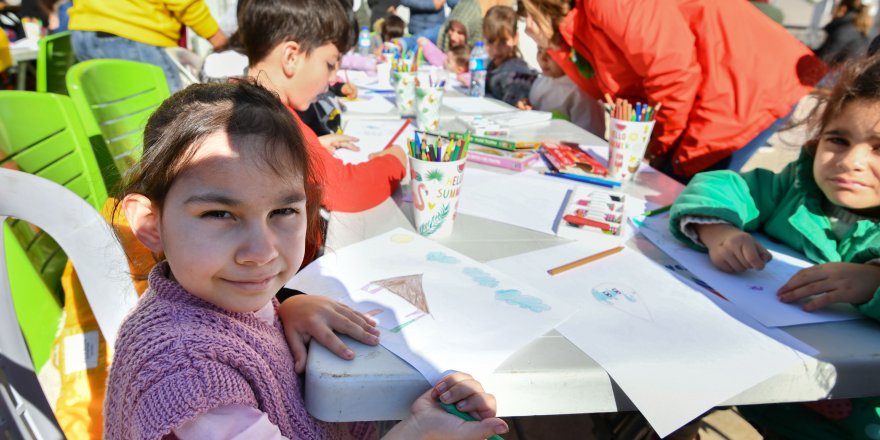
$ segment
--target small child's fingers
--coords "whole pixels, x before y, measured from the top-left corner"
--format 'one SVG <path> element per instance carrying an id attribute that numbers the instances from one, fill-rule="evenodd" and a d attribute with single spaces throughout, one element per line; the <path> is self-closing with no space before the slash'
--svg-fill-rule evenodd
<path id="1" fill-rule="evenodd" d="M 378 344 L 379 340 L 378 336 L 380 332 L 374 325 L 366 320 L 364 316 L 356 312 L 354 312 L 347 315 L 341 314 L 335 319 L 332 320 L 329 324 L 332 330 L 339 333 L 347 335 L 363 343 L 370 345 L 374 345 Z"/>
<path id="2" fill-rule="evenodd" d="M 336 334 L 333 330 L 327 327 L 315 332 L 312 336 L 313 339 L 341 358 L 348 360 L 351 360 L 355 358 L 355 354 Z"/>
<path id="3" fill-rule="evenodd" d="M 438 397 L 443 403 L 453 403 L 453 404 L 465 399 L 469 399 L 475 395 L 485 392 L 479 382 L 474 379 L 469 379 L 467 380 L 462 380 L 450 385 L 446 391 L 441 393 Z"/>
<path id="4" fill-rule="evenodd" d="M 773 257 L 771 253 L 761 244 L 757 242 L 756 241 L 756 246 L 758 250 L 759 256 L 765 263 L 767 263 L 771 261 Z"/>
<path id="5" fill-rule="evenodd" d="M 765 262 L 760 253 L 759 244 L 755 243 L 753 244 L 747 244 L 743 246 L 741 255 L 746 267 L 761 271 L 765 266 Z"/>
<path id="6" fill-rule="evenodd" d="M 825 279 L 824 271 L 820 270 L 822 265 L 815 266 L 800 270 L 785 283 L 777 292 L 780 295 L 788 293 L 803 286 Z"/>
<path id="7" fill-rule="evenodd" d="M 298 333 L 290 334 L 289 331 L 286 339 L 294 359 L 294 369 L 297 374 L 300 374 L 304 372 L 306 364 L 307 350 L 304 342 Z"/>
<path id="8" fill-rule="evenodd" d="M 826 291 L 826 292 L 816 295 L 802 307 L 805 311 L 812 312 L 838 302 L 846 302 L 839 298 L 839 291 Z"/>
<path id="9" fill-rule="evenodd" d="M 497 402 L 494 395 L 484 392 L 471 394 L 466 398 L 457 402 L 456 406 L 460 411 L 469 413 L 479 419 L 484 419 L 496 416 Z"/>
<path id="10" fill-rule="evenodd" d="M 345 141 L 338 143 L 337 145 L 337 149 L 345 149 L 353 151 L 360 151 L 360 147 L 353 143 Z"/>
<path id="11" fill-rule="evenodd" d="M 452 372 L 444 377 L 433 386 L 432 391 L 432 398 L 439 399 L 446 403 L 452 403 L 466 396 L 468 394 L 464 394 L 453 400 L 443 400 L 440 396 L 446 395 L 448 399 L 454 395 L 448 394 L 449 390 L 464 382 L 472 381 L 474 383 L 470 385 L 473 389 L 471 393 L 483 391 L 482 386 L 472 378 L 469 374 L 460 372 Z M 461 392 L 459 389 L 456 394 Z"/>
<path id="12" fill-rule="evenodd" d="M 727 262 L 726 260 L 726 256 L 720 253 L 710 253 L 710 259 L 714 266 L 720 270 L 726 273 L 733 273 L 733 270 Z"/>
<path id="13" fill-rule="evenodd" d="M 474 439 L 485 439 L 496 435 L 508 433 L 509 429 L 505 421 L 499 418 L 490 418 L 483 420 L 463 423 L 459 428 L 456 434 L 456 438 L 467 440 Z"/>
<path id="14" fill-rule="evenodd" d="M 730 273 L 740 273 L 746 270 L 746 268 L 740 260 L 740 257 L 736 253 L 732 252 L 726 252 L 723 258 L 730 270 Z"/>
<path id="15" fill-rule="evenodd" d="M 806 284 L 777 295 L 780 301 L 788 303 L 798 301 L 802 299 L 827 292 L 835 287 L 831 281 L 827 280 L 821 280 Z"/>

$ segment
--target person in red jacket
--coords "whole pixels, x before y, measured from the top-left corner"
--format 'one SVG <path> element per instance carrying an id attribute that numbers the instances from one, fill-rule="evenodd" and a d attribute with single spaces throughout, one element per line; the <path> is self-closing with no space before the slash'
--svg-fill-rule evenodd
<path id="1" fill-rule="evenodd" d="M 768 18 L 748 2 L 724 0 L 523 0 L 527 16 L 526 32 L 542 46 L 551 48 L 550 54 L 583 91 L 598 100 L 606 94 L 654 105 L 662 104 L 648 153 L 653 165 L 685 181 L 699 171 L 722 168 L 739 169 L 753 152 L 778 128 L 800 98 L 809 93 L 825 71 L 825 65 L 782 27 Z"/>
<path id="2" fill-rule="evenodd" d="M 350 48 L 352 30 L 347 20 L 345 10 L 336 2 L 305 2 L 293 0 L 267 0 L 249 2 L 240 16 L 240 37 L 249 61 L 248 75 L 265 87 L 276 93 L 284 104 L 291 110 L 308 145 L 309 154 L 322 172 L 320 178 L 324 193 L 322 204 L 329 211 L 356 212 L 374 207 L 390 196 L 405 174 L 405 152 L 400 146 L 394 145 L 374 155 L 367 163 L 346 164 L 332 154 L 333 144 L 323 145 L 316 134 L 298 116 L 294 110 L 306 110 L 316 97 L 327 90 L 330 81 L 335 78 L 340 55 Z"/>

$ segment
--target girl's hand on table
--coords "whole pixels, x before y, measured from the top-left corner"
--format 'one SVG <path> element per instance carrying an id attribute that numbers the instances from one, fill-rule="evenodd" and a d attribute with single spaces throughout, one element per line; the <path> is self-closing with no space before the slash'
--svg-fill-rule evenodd
<path id="1" fill-rule="evenodd" d="M 376 323 L 373 319 L 347 306 L 329 298 L 313 295 L 301 294 L 290 297 L 281 304 L 278 313 L 283 325 L 287 341 L 294 358 L 295 371 L 299 374 L 305 370 L 307 353 L 306 345 L 313 338 L 341 358 L 349 360 L 354 359 L 355 354 L 334 332 L 347 335 L 367 345 L 378 345 L 379 330 L 375 327 Z"/>
<path id="2" fill-rule="evenodd" d="M 811 298 L 802 308 L 807 311 L 814 311 L 834 303 L 862 304 L 872 299 L 880 283 L 880 266 L 869 264 L 834 262 L 817 265 L 801 270 L 776 292 L 781 302 L 789 303 L 796 302 L 806 298 Z"/>
<path id="3" fill-rule="evenodd" d="M 772 255 L 750 234 L 730 224 L 721 223 L 719 224 L 696 224 L 695 228 L 702 243 L 707 247 L 711 261 L 716 267 L 725 272 L 732 273 L 740 273 L 749 269 L 762 270 L 768 262 L 772 259 Z"/>

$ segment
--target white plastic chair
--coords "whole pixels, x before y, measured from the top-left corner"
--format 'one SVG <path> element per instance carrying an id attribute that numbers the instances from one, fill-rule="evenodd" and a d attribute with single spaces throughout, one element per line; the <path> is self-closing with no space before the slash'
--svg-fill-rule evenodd
<path id="1" fill-rule="evenodd" d="M 37 226 L 53 237 L 68 256 L 76 270 L 85 294 L 107 344 L 113 346 L 122 320 L 137 302 L 137 295 L 129 275 L 126 256 L 107 223 L 95 209 L 77 195 L 65 188 L 48 180 L 26 173 L 0 168 L 0 223 L 8 216 L 19 218 Z M 38 382 L 27 346 L 19 328 L 10 290 L 2 234 L 0 234 L 0 438 L 64 438 Z"/>

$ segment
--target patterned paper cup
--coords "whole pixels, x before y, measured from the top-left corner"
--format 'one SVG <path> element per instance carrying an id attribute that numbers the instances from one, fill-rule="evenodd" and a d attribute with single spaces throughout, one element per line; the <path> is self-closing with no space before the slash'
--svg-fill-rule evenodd
<path id="1" fill-rule="evenodd" d="M 626 121 L 612 118 L 610 122 L 609 154 L 608 167 L 608 176 L 616 181 L 633 180 L 639 169 L 645 154 L 647 146 L 650 140 L 655 121 L 643 122 Z"/>
<path id="2" fill-rule="evenodd" d="M 444 89 L 421 84 L 416 87 L 415 93 L 416 95 L 416 121 L 419 129 L 436 133 L 439 131 L 440 117 L 440 110 Z"/>
<path id="3" fill-rule="evenodd" d="M 413 213 L 415 228 L 423 236 L 436 239 L 449 237 L 452 233 L 466 160 L 464 159 L 448 162 L 439 162 L 425 161 L 410 157 L 409 162 L 410 166 Z"/>
<path id="4" fill-rule="evenodd" d="M 416 74 L 407 72 L 393 72 L 395 83 L 394 82 L 396 104 L 400 116 L 405 117 L 411 117 L 415 115 L 416 111 L 415 103 L 416 99 L 415 84 Z"/>

